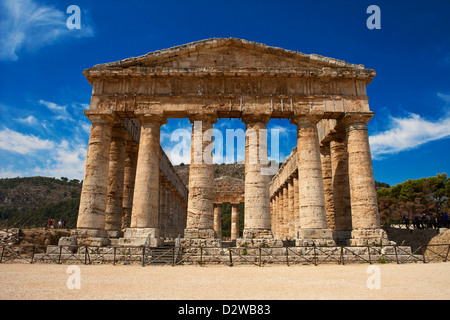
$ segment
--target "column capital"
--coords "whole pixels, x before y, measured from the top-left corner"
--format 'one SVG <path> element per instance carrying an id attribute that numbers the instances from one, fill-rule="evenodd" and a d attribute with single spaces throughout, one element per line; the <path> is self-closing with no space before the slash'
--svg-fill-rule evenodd
<path id="1" fill-rule="evenodd" d="M 141 124 L 153 122 L 159 123 L 161 125 L 166 124 L 167 120 L 164 114 L 164 112 L 160 111 L 154 111 L 150 112 L 146 111 L 144 112 L 135 112 L 135 114 L 137 118 Z"/>
<path id="2" fill-rule="evenodd" d="M 374 112 L 347 112 L 344 117 L 337 123 L 336 128 L 341 129 L 342 132 L 345 127 L 345 131 L 346 130 L 351 126 L 358 123 L 363 124 L 365 125 L 361 126 L 360 126 L 362 130 L 368 123 L 374 115 Z"/>
<path id="3" fill-rule="evenodd" d="M 106 123 L 113 124 L 118 118 L 116 114 L 110 111 L 106 111 L 102 110 L 101 111 L 97 110 L 84 110 L 84 114 L 88 117 L 92 124 L 93 123 Z"/>
<path id="4" fill-rule="evenodd" d="M 269 122 L 270 118 L 271 118 L 269 114 L 243 114 L 242 117 L 242 121 L 246 124 L 258 123 L 259 122 L 266 124 Z"/>
<path id="5" fill-rule="evenodd" d="M 290 119 L 290 123 L 299 126 L 306 125 L 310 125 L 312 124 L 317 125 L 317 124 L 322 118 L 322 116 L 321 115 L 311 114 L 304 114 L 300 115 L 295 115 Z"/>
<path id="6" fill-rule="evenodd" d="M 188 110 L 188 116 L 191 123 L 195 122 L 196 121 L 205 121 L 209 122 L 213 124 L 217 122 L 217 114 L 214 112 L 201 112 L 192 110 Z"/>

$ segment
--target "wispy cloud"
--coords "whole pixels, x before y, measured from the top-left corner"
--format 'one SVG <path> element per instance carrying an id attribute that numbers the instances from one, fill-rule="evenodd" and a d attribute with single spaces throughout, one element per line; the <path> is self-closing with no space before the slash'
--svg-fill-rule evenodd
<path id="1" fill-rule="evenodd" d="M 20 123 L 31 126 L 36 125 L 38 122 L 36 118 L 34 116 L 30 115 L 28 117 L 24 118 L 18 118 L 14 120 Z"/>
<path id="2" fill-rule="evenodd" d="M 40 104 L 45 106 L 54 113 L 55 113 L 56 117 L 55 119 L 58 120 L 74 120 L 68 112 L 66 106 L 61 106 L 53 102 L 51 102 L 43 100 L 39 100 Z"/>
<path id="3" fill-rule="evenodd" d="M 81 29 L 68 29 L 66 23 L 69 15 L 65 13 L 66 8 L 57 8 L 38 3 L 36 0 L 2 0 L 0 3 L 0 40 L 0 60 L 7 60 L 14 61 L 19 59 L 19 52 L 22 50 L 32 51 L 45 46 L 50 45 L 64 38 L 71 38 L 90 37 L 94 35 L 93 28 L 88 24 L 84 23 Z M 90 21 L 87 16 L 83 15 L 83 21 Z"/>
<path id="4" fill-rule="evenodd" d="M 374 135 L 369 138 L 373 159 L 381 159 L 391 154 L 396 154 L 403 151 L 414 149 L 426 143 L 445 138 L 450 137 L 450 113 L 437 120 L 432 120 L 426 119 L 416 114 L 411 113 L 405 117 L 391 117 L 391 128 L 381 133 Z"/>

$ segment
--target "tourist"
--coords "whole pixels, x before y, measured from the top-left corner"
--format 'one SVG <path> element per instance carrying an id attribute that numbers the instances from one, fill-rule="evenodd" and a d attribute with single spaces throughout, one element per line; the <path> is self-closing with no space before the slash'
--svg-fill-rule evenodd
<path id="1" fill-rule="evenodd" d="M 443 227 L 448 228 L 449 228 L 449 217 L 447 213 L 445 212 L 444 211 L 442 215 L 443 221 Z"/>
<path id="2" fill-rule="evenodd" d="M 408 215 L 409 214 L 404 214 L 402 218 L 405 224 L 407 230 L 408 229 L 409 231 L 409 227 L 410 221 Z"/>

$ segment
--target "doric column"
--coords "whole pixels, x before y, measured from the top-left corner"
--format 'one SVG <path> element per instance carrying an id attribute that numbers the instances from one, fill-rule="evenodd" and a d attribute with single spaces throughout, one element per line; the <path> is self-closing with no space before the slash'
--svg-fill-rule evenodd
<path id="1" fill-rule="evenodd" d="M 343 120 L 346 128 L 349 178 L 353 229 L 352 234 L 351 245 L 380 244 L 389 244 L 385 230 L 381 229 L 372 164 L 368 135 L 367 124 L 373 114 L 356 114 L 354 115 L 347 115 Z"/>
<path id="2" fill-rule="evenodd" d="M 221 209 L 222 205 L 221 203 L 215 203 L 214 206 L 214 229 L 217 238 L 221 239 L 222 235 L 222 213 Z"/>
<path id="3" fill-rule="evenodd" d="M 271 229 L 270 213 L 269 176 L 264 170 L 268 162 L 266 125 L 270 119 L 268 115 L 246 116 L 244 114 L 243 121 L 246 125 L 245 169 L 245 213 L 243 239 L 269 239 L 274 238 Z"/>
<path id="4" fill-rule="evenodd" d="M 288 217 L 286 222 L 287 224 L 287 237 L 290 238 L 294 237 L 295 233 L 294 228 L 294 193 L 293 178 L 291 177 L 290 176 L 287 182 L 288 188 L 288 213 L 287 217 Z"/>
<path id="5" fill-rule="evenodd" d="M 345 133 L 341 134 L 337 133 L 332 136 L 330 142 L 330 147 L 332 170 L 332 176 L 333 196 L 335 220 L 335 234 L 336 240 L 340 242 L 349 240 L 351 236 L 352 226 L 350 198 L 349 173 L 348 170 L 348 158 L 347 149 L 345 141 Z"/>
<path id="6" fill-rule="evenodd" d="M 320 148 L 321 160 L 322 166 L 322 170 L 324 189 L 325 204 L 327 224 L 328 228 L 334 232 L 336 230 L 335 225 L 334 203 L 333 198 L 332 172 L 331 158 L 330 151 L 330 147 L 329 143 L 324 143 Z"/>
<path id="7" fill-rule="evenodd" d="M 272 230 L 273 235 L 275 238 L 276 233 L 277 223 L 276 225 L 277 208 L 277 199 L 276 192 L 274 192 L 270 204 L 270 227 Z"/>
<path id="8" fill-rule="evenodd" d="M 284 237 L 284 210 L 285 212 L 284 205 L 284 199 L 283 186 L 280 186 L 279 193 L 278 207 L 277 224 L 277 238 L 279 239 L 283 239 Z"/>
<path id="9" fill-rule="evenodd" d="M 150 233 L 151 245 L 156 246 L 160 244 L 158 223 L 159 221 L 159 185 L 160 177 L 159 173 L 160 167 L 160 129 L 162 124 L 167 123 L 162 114 L 142 114 L 137 117 L 141 124 L 141 128 L 138 154 L 135 185 L 133 203 L 132 215 L 130 228 L 126 230 L 125 238 L 130 239 L 136 239 L 135 244 L 144 241 Z"/>
<path id="10" fill-rule="evenodd" d="M 124 176 L 123 199 L 123 208 L 122 227 L 122 231 L 130 227 L 131 221 L 131 216 L 134 190 L 136 171 L 138 151 L 138 146 L 136 142 L 127 134 L 126 143 L 126 147 L 124 165 Z"/>
<path id="11" fill-rule="evenodd" d="M 333 244 L 331 230 L 327 228 L 325 205 L 324 189 L 321 162 L 317 127 L 316 125 L 320 118 L 311 116 L 297 116 L 290 121 L 297 125 L 297 146 L 299 190 L 299 204 L 300 221 L 299 238 L 296 244 L 310 244 L 311 242 L 319 244 Z"/>
<path id="12" fill-rule="evenodd" d="M 282 225 L 282 238 L 286 239 L 288 236 L 288 226 L 289 206 L 289 196 L 288 183 L 289 182 L 285 181 L 282 186 L 283 197 L 283 201 L 282 206 L 283 206 Z"/>
<path id="13" fill-rule="evenodd" d="M 231 216 L 231 240 L 237 240 L 235 239 L 239 238 L 239 203 L 231 203 L 231 209 L 232 207 Z"/>
<path id="14" fill-rule="evenodd" d="M 167 184 L 166 180 L 162 177 L 160 175 L 160 196 L 159 217 L 159 224 L 160 234 L 163 238 L 167 237 L 167 205 L 167 201 L 166 197 L 167 193 Z"/>
<path id="15" fill-rule="evenodd" d="M 296 170 L 293 176 L 294 198 L 294 219 L 293 224 L 294 222 L 294 238 L 297 238 L 297 233 L 299 229 L 300 225 L 299 205 L 299 194 L 298 177 L 298 173 Z"/>
<path id="16" fill-rule="evenodd" d="M 105 229 L 105 214 L 110 150 L 112 126 L 114 119 L 113 114 L 99 114 L 89 111 L 84 111 L 92 123 L 86 160 L 86 164 L 81 195 L 77 225 L 77 234 L 82 238 L 96 238 L 105 239 L 107 235 Z M 100 244 L 104 244 L 108 241 L 100 240 Z"/>
<path id="17" fill-rule="evenodd" d="M 117 121 L 112 128 L 112 134 L 110 152 L 107 195 L 105 226 L 105 231 L 106 229 L 110 238 L 119 238 L 123 233 L 121 229 L 122 225 L 123 203 L 124 175 L 124 170 L 126 138 L 126 131 Z"/>
<path id="18" fill-rule="evenodd" d="M 214 175 L 212 158 L 212 154 L 206 154 L 209 149 L 212 153 L 212 148 L 207 148 L 212 142 L 212 133 L 213 125 L 216 121 L 216 115 L 197 114 L 191 116 L 190 119 L 193 124 L 191 144 L 191 161 L 189 175 L 189 187 L 187 217 L 187 223 L 184 238 L 215 238 L 214 228 L 213 199 L 213 191 Z"/>

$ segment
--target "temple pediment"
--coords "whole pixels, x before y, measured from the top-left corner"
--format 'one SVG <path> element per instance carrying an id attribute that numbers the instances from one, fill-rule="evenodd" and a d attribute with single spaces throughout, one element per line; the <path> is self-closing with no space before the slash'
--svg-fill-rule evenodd
<path id="1" fill-rule="evenodd" d="M 146 74 L 223 74 L 240 72 L 242 74 L 268 74 L 312 75 L 325 76 L 342 75 L 374 78 L 375 71 L 365 69 L 363 65 L 356 65 L 332 58 L 328 58 L 313 54 L 308 54 L 272 47 L 254 42 L 232 38 L 218 38 L 199 41 L 167 49 L 151 52 L 145 55 L 114 62 L 97 65 L 84 71 L 85 75 L 89 78 L 97 75 Z"/>

